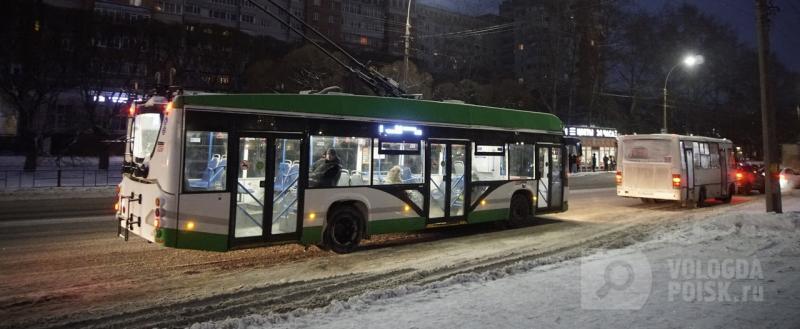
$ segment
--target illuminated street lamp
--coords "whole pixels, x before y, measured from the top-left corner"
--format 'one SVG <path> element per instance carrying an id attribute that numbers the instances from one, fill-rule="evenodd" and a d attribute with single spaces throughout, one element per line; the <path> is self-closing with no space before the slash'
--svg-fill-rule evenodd
<path id="1" fill-rule="evenodd" d="M 704 57 L 701 55 L 688 55 L 680 62 L 675 65 L 669 70 L 665 80 L 663 91 L 663 124 L 662 133 L 667 133 L 667 98 L 668 92 L 667 85 L 671 74 L 675 68 L 682 65 L 688 68 L 698 65 L 702 64 L 704 61 Z"/>

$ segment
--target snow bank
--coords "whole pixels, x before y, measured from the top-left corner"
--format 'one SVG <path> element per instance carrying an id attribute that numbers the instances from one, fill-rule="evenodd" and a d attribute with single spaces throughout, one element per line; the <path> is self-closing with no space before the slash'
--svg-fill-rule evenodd
<path id="1" fill-rule="evenodd" d="M 665 228 L 649 240 L 619 249 L 603 251 L 575 259 L 551 258 L 520 262 L 489 272 L 460 274 L 445 280 L 424 285 L 405 285 L 393 289 L 372 291 L 313 310 L 300 309 L 287 313 L 257 314 L 215 322 L 198 323 L 190 327 L 198 329 L 225 328 L 288 328 L 311 327 L 342 328 L 366 327 L 373 328 L 479 328 L 493 327 L 514 328 L 547 327 L 578 328 L 637 327 L 669 328 L 682 327 L 719 327 L 734 328 L 777 327 L 800 328 L 800 303 L 796 296 L 800 295 L 800 245 L 798 239 L 800 228 L 800 198 L 792 198 L 784 202 L 785 214 L 762 214 L 760 202 L 729 209 L 727 214 L 690 215 L 680 224 Z M 631 254 L 644 254 L 652 269 L 652 290 L 641 309 L 631 310 L 590 309 L 582 307 L 584 267 L 616 258 L 630 259 Z M 722 282 L 734 292 L 745 286 L 759 288 L 761 298 L 746 302 L 724 300 L 691 300 L 672 289 L 675 284 L 691 285 L 698 282 L 675 277 L 669 266 L 682 259 L 688 259 L 697 264 L 714 264 L 715 260 L 733 259 L 758 264 L 763 268 L 763 278 L 732 279 Z"/>
<path id="2" fill-rule="evenodd" d="M 31 200 L 60 199 L 102 198 L 103 197 L 113 198 L 115 194 L 116 184 L 114 185 L 105 186 L 69 187 L 54 187 L 32 188 L 27 188 L 8 190 L 4 191 L 0 189 L 0 201 Z"/>
<path id="3" fill-rule="evenodd" d="M 616 172 L 610 171 L 597 171 L 595 172 L 584 172 L 570 173 L 567 175 L 571 178 L 578 177 L 590 176 L 603 175 L 612 175 Z"/>
<path id="4" fill-rule="evenodd" d="M 65 156 L 60 159 L 62 168 L 78 168 L 95 169 L 98 167 L 99 161 L 97 157 L 75 157 Z M 19 170 L 23 169 L 25 158 L 24 156 L 0 156 L 0 170 Z M 52 156 L 41 156 L 37 158 L 37 168 L 42 169 L 58 169 L 57 158 Z M 115 168 L 120 168 L 123 161 L 123 156 L 111 156 L 109 159 L 109 166 Z"/>

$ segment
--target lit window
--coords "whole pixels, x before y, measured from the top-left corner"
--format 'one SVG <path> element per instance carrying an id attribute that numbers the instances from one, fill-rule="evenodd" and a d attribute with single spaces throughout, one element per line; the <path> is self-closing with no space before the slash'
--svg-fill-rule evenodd
<path id="1" fill-rule="evenodd" d="M 228 137 L 227 133 L 222 132 L 200 131 L 187 131 L 186 138 L 184 176 L 184 189 L 187 191 L 222 191 L 226 190 L 226 183 L 227 149 Z"/>
<path id="2" fill-rule="evenodd" d="M 370 159 L 370 138 L 311 136 L 311 164 L 309 168 L 309 187 L 357 186 L 369 185 Z"/>

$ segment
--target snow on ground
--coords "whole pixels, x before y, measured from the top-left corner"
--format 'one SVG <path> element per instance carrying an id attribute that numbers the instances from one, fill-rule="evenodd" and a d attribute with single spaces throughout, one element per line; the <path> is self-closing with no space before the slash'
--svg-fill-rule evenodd
<path id="1" fill-rule="evenodd" d="M 109 181 L 109 186 L 86 186 L 64 187 L 48 187 L 26 188 L 14 188 L 7 190 L 0 189 L 0 201 L 34 200 L 57 199 L 76 199 L 91 198 L 114 197 L 116 186 L 119 182 L 119 180 L 115 181 Z"/>
<path id="2" fill-rule="evenodd" d="M 763 214 L 763 202 L 751 202 L 733 213 L 690 219 L 655 232 L 645 241 L 618 249 L 602 250 L 571 260 L 548 259 L 516 263 L 505 268 L 484 273 L 468 273 L 423 286 L 412 285 L 370 292 L 344 301 L 335 301 L 325 308 L 312 310 L 301 309 L 281 314 L 258 314 L 216 322 L 198 323 L 191 328 L 287 328 L 310 327 L 343 328 L 365 327 L 374 328 L 528 328 L 532 327 L 589 328 L 627 327 L 638 328 L 753 328 L 770 327 L 800 328 L 800 210 L 800 195 L 784 196 L 784 214 Z"/>
<path id="3" fill-rule="evenodd" d="M 79 168 L 96 169 L 98 166 L 98 157 L 75 157 L 65 156 L 60 159 L 62 168 Z M 0 170 L 22 170 L 24 165 L 25 157 L 23 156 L 0 156 Z M 42 169 L 58 169 L 57 161 L 58 161 L 57 157 L 49 156 L 41 156 L 37 158 L 37 168 Z M 120 168 L 123 160 L 123 156 L 111 156 L 109 159 L 109 167 Z"/>
<path id="4" fill-rule="evenodd" d="M 614 174 L 614 172 L 612 171 L 597 171 L 593 172 L 589 171 L 590 172 L 581 172 L 569 173 L 568 176 L 572 178 L 575 177 L 580 177 L 598 175 L 610 174 Z"/>

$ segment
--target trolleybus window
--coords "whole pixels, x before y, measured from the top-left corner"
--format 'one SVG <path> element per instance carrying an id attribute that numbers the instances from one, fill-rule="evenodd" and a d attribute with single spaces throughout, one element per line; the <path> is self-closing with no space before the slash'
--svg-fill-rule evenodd
<path id="1" fill-rule="evenodd" d="M 155 147 L 161 124 L 161 115 L 158 113 L 145 113 L 136 116 L 133 124 L 132 153 L 136 161 L 140 162 L 151 155 Z"/>
<path id="2" fill-rule="evenodd" d="M 509 173 L 511 179 L 533 179 L 535 171 L 535 149 L 533 144 L 508 144 L 509 162 Z"/>
<path id="3" fill-rule="evenodd" d="M 228 134 L 224 132 L 196 131 L 186 131 L 186 137 L 184 167 L 184 191 L 222 191 L 226 190 L 226 178 Z"/>
<path id="4" fill-rule="evenodd" d="M 474 148 L 472 160 L 472 182 L 483 181 L 490 181 L 507 180 L 506 167 L 508 158 L 503 145 L 496 146 L 478 145 Z"/>
<path id="5" fill-rule="evenodd" d="M 369 185 L 370 159 L 370 138 L 311 136 L 311 164 L 309 168 L 309 187 L 358 186 Z M 335 156 L 327 156 L 332 149 Z"/>
<path id="6" fill-rule="evenodd" d="M 400 184 L 418 184 L 423 182 L 423 163 L 421 142 L 389 142 L 376 140 L 374 142 L 376 145 L 373 150 L 373 154 L 375 165 L 373 173 L 373 184 L 377 185 Z"/>

